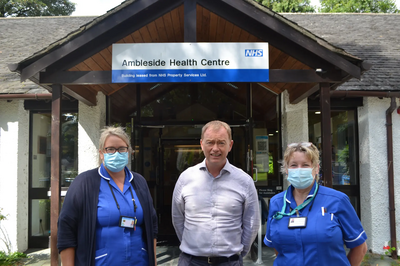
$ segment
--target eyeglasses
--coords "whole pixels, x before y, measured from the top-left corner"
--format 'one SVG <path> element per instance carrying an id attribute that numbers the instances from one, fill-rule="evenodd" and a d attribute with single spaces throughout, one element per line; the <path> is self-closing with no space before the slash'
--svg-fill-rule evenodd
<path id="1" fill-rule="evenodd" d="M 105 150 L 107 154 L 114 154 L 118 151 L 120 153 L 124 153 L 128 151 L 128 147 L 119 147 L 118 149 L 113 147 L 108 147 L 103 149 Z"/>
<path id="2" fill-rule="evenodd" d="M 298 143 L 292 143 L 288 145 L 289 148 L 300 147 L 298 146 L 303 147 L 308 147 L 306 148 L 312 147 L 312 143 L 310 142 L 302 142 Z"/>

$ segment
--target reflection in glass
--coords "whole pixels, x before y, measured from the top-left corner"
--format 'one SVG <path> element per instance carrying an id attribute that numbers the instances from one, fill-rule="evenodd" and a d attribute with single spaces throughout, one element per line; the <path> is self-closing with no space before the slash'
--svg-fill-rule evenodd
<path id="1" fill-rule="evenodd" d="M 177 153 L 176 167 L 179 172 L 181 173 L 188 168 L 188 167 L 193 166 L 203 161 L 204 159 L 204 155 L 200 147 L 200 145 L 176 145 L 175 148 L 175 153 Z"/>
<path id="2" fill-rule="evenodd" d="M 332 173 L 333 185 L 357 185 L 356 160 L 356 151 L 354 111 L 350 110 L 346 111 L 331 111 L 331 127 L 332 131 L 331 135 L 332 151 Z M 320 155 L 322 159 L 321 140 L 321 128 L 320 115 L 310 112 L 309 117 L 310 122 L 309 127 L 310 140 L 320 149 Z"/>
<path id="3" fill-rule="evenodd" d="M 32 119 L 32 143 L 31 164 L 32 188 L 50 188 L 51 152 L 51 113 L 34 113 Z M 77 152 L 78 138 L 78 117 L 76 113 L 65 113 L 62 115 L 61 126 L 61 186 L 68 187 L 77 174 L 78 165 L 78 156 Z"/>
<path id="4" fill-rule="evenodd" d="M 49 236 L 50 234 L 50 200 L 48 199 L 36 199 L 31 201 L 32 205 L 31 218 L 31 236 Z"/>
<path id="5" fill-rule="evenodd" d="M 213 120 L 217 118 L 221 120 L 236 120 L 246 118 L 246 110 L 245 101 L 242 103 L 238 102 L 232 98 L 227 96 L 227 93 L 223 93 L 223 89 L 219 89 L 207 83 L 200 83 L 198 84 L 181 84 L 171 90 L 167 91 L 155 100 L 142 107 L 141 112 L 142 119 L 145 121 L 151 119 L 162 121 L 206 121 Z M 236 89 L 231 88 L 230 88 L 234 94 Z"/>

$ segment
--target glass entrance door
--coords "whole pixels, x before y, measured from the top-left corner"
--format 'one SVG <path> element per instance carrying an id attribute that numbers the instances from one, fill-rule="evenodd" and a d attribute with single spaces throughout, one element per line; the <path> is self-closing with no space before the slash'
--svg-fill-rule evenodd
<path id="1" fill-rule="evenodd" d="M 157 200 L 157 208 L 159 228 L 159 241 L 167 241 L 167 245 L 176 245 L 179 243 L 172 225 L 171 210 L 171 206 L 172 196 L 176 181 L 177 181 L 181 173 L 188 168 L 202 161 L 204 157 L 198 140 L 163 140 L 162 143 L 160 153 L 160 161 L 161 165 L 159 175 L 159 179 L 157 183 L 157 189 L 158 193 Z"/>
<path id="2" fill-rule="evenodd" d="M 200 139 L 202 126 L 211 120 L 222 120 L 231 126 L 234 145 L 228 156 L 229 162 L 239 168 L 253 176 L 257 186 L 263 189 L 265 197 L 272 197 L 280 187 L 281 181 L 278 164 L 279 156 L 279 145 L 278 122 L 276 112 L 276 96 L 272 96 L 265 88 L 255 84 L 251 86 L 247 84 L 222 84 L 200 83 L 198 84 L 176 84 L 170 85 L 160 84 L 141 90 L 136 98 L 139 112 L 133 113 L 134 127 L 133 143 L 136 151 L 132 169 L 143 175 L 147 181 L 159 217 L 159 232 L 158 239 L 159 245 L 168 245 L 177 240 L 171 219 L 171 209 L 172 193 L 177 179 L 183 170 L 197 162 L 199 156 L 202 160 L 204 155 L 200 150 Z"/>

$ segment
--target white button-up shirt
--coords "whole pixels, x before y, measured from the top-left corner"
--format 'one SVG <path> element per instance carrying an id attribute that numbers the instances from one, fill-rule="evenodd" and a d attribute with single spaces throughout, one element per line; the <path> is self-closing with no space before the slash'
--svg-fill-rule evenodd
<path id="1" fill-rule="evenodd" d="M 258 197 L 253 180 L 249 175 L 240 169 L 230 164 L 228 160 L 218 176 L 214 178 L 208 171 L 205 161 L 187 169 L 180 176 L 175 186 L 172 202 L 172 221 L 178 237 L 181 242 L 180 248 L 182 252 L 197 256 L 223 256 L 227 257 L 239 253 L 243 256 L 249 252 L 252 243 L 257 235 L 260 224 Z"/>

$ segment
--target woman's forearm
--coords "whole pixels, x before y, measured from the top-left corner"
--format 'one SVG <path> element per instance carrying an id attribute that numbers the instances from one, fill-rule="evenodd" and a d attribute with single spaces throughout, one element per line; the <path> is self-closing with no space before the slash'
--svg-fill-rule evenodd
<path id="1" fill-rule="evenodd" d="M 157 239 L 154 239 L 154 253 L 155 265 L 157 265 L 157 256 L 156 249 Z"/>
<path id="2" fill-rule="evenodd" d="M 60 252 L 61 261 L 63 266 L 74 266 L 75 254 L 75 248 L 71 247 L 71 248 L 64 249 L 64 250 Z"/>
<path id="3" fill-rule="evenodd" d="M 349 261 L 351 266 L 359 266 L 361 263 L 367 251 L 367 245 L 364 241 L 364 243 L 354 248 L 350 249 L 349 253 L 348 253 L 347 257 Z"/>

